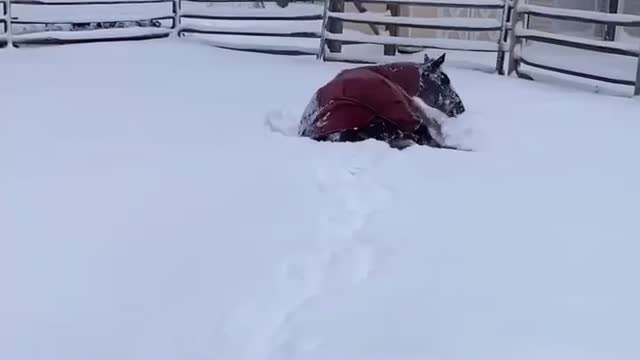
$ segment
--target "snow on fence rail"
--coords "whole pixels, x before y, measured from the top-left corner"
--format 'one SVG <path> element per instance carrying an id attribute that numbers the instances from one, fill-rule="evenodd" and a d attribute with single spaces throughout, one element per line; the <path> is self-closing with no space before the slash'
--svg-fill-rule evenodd
<path id="1" fill-rule="evenodd" d="M 179 36 L 192 35 L 197 34 L 200 39 L 218 47 L 246 51 L 290 55 L 316 55 L 320 36 L 320 32 L 323 16 L 322 7 L 314 4 L 303 4 L 293 3 L 284 8 L 277 7 L 272 1 L 232 1 L 236 3 L 244 3 L 252 6 L 238 9 L 237 6 L 225 6 L 230 0 L 181 0 L 183 6 L 180 10 L 180 25 L 177 31 Z"/>
<path id="2" fill-rule="evenodd" d="M 557 34 L 526 28 L 524 16 L 536 16 L 559 20 L 576 21 L 586 23 L 602 24 L 613 27 L 619 26 L 632 27 L 640 27 L 640 16 L 632 15 L 558 8 L 527 4 L 520 0 L 514 0 L 513 16 L 513 28 L 510 35 L 510 52 L 508 68 L 508 74 L 516 73 L 519 77 L 530 78 L 532 77 L 522 72 L 519 67 L 522 64 L 549 71 L 615 84 L 634 86 L 634 96 L 640 95 L 640 43 L 627 43 L 604 40 L 594 40 L 571 36 Z M 635 79 L 623 79 L 599 75 L 553 66 L 529 59 L 523 55 L 523 40 L 535 41 L 560 46 L 603 53 L 634 57 L 638 58 Z"/>
<path id="3" fill-rule="evenodd" d="M 375 44 L 384 45 L 384 58 L 392 60 L 399 46 L 405 46 L 419 48 L 431 48 L 447 50 L 486 52 L 493 52 L 497 53 L 496 70 L 499 74 L 503 74 L 509 16 L 510 12 L 510 2 L 503 0 L 360 0 L 359 3 L 374 3 L 386 5 L 390 15 L 369 12 L 349 13 L 344 12 L 345 0 L 327 0 L 326 14 L 326 23 L 322 30 L 321 45 L 318 57 L 324 60 L 331 61 L 379 62 L 381 57 L 369 58 L 346 56 L 342 51 L 342 44 Z M 490 9 L 501 11 L 498 19 L 465 17 L 461 18 L 451 17 L 442 17 L 424 18 L 400 16 L 398 5 Z M 399 27 L 422 29 L 474 32 L 498 32 L 498 41 L 450 39 L 436 38 L 420 38 L 399 36 Z M 344 22 L 386 26 L 389 35 L 343 34 L 343 26 Z"/>
<path id="4" fill-rule="evenodd" d="M 146 40 L 171 36 L 176 20 L 174 8 L 179 0 L 96 0 L 76 1 L 54 0 L 6 0 L 11 17 L 7 31 L 11 36 L 12 46 L 17 47 L 29 45 L 62 44 L 114 41 Z"/>

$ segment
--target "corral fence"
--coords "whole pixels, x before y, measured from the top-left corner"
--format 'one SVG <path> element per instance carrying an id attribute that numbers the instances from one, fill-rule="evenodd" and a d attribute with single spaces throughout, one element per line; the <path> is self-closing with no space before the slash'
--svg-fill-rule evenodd
<path id="1" fill-rule="evenodd" d="M 178 36 L 204 35 L 209 43 L 216 46 L 229 49 L 260 52 L 284 55 L 317 55 L 317 46 L 297 46 L 293 44 L 286 44 L 286 40 L 305 39 L 319 42 L 323 15 L 321 5 L 302 7 L 290 11 L 275 5 L 272 1 L 202 0 L 181 0 L 181 5 L 179 17 L 181 23 L 177 31 Z M 254 7 L 237 8 L 223 5 L 234 3 L 254 4 Z M 217 6 L 208 7 L 209 3 Z M 251 38 L 253 41 L 244 41 Z"/>
<path id="2" fill-rule="evenodd" d="M 522 70 L 522 65 L 581 78 L 633 87 L 635 95 L 640 95 L 640 43 L 613 41 L 612 33 L 619 27 L 640 27 L 640 16 L 617 13 L 617 8 L 610 7 L 610 13 L 534 5 L 522 0 L 309 0 L 291 2 L 287 0 L 264 1 L 246 0 L 0 0 L 0 47 L 16 47 L 109 41 L 142 40 L 172 37 L 195 37 L 212 45 L 229 49 L 288 55 L 315 55 L 319 60 L 365 63 L 395 61 L 400 53 L 434 49 L 451 51 L 495 53 L 495 71 L 500 75 L 516 73 L 519 77 L 531 79 L 531 75 Z M 560 47 L 638 58 L 637 74 L 622 78 L 590 73 L 544 61 L 544 57 L 530 58 L 522 51 L 528 42 L 538 42 Z M 532 17 L 605 25 L 607 29 L 604 39 L 596 40 L 532 29 L 529 24 Z M 437 13 L 444 9 L 461 9 L 492 12 L 496 16 L 479 17 L 457 16 L 416 16 L 406 13 L 407 8 L 430 8 Z M 364 55 L 343 50 L 350 45 L 379 45 L 382 49 L 380 56 Z M 441 36 L 447 32 L 474 34 L 473 39 Z M 353 30 L 353 24 L 370 29 L 371 33 Z M 383 7 L 385 12 L 368 11 L 365 6 Z M 412 31 L 431 32 L 429 36 L 412 36 Z"/>
<path id="3" fill-rule="evenodd" d="M 640 95 L 640 42 L 623 42 L 613 41 L 611 34 L 615 32 L 617 27 L 640 27 L 640 16 L 635 15 L 568 9 L 528 4 L 523 0 L 512 0 L 514 3 L 512 15 L 513 19 L 513 25 L 510 34 L 510 53 L 508 69 L 508 74 L 515 72 L 521 77 L 528 78 L 532 77 L 519 70 L 521 64 L 553 72 L 614 84 L 633 86 L 635 96 Z M 527 41 L 539 42 L 558 46 L 613 55 L 622 55 L 637 58 L 637 67 L 634 78 L 629 77 L 625 79 L 589 73 L 529 59 L 523 54 L 523 44 Z M 538 17 L 557 20 L 578 22 L 605 25 L 607 29 L 604 40 L 596 40 L 575 36 L 563 35 L 529 28 L 528 24 L 531 17 Z"/>
<path id="4" fill-rule="evenodd" d="M 355 57 L 341 53 L 342 44 L 373 44 L 384 45 L 384 54 L 382 59 L 395 56 L 399 46 L 446 50 L 496 53 L 496 64 L 495 69 L 499 74 L 503 74 L 506 47 L 505 36 L 509 24 L 510 2 L 502 0 L 359 0 L 359 3 L 384 4 L 391 16 L 377 13 L 363 12 L 345 12 L 345 0 L 329 0 L 326 15 L 326 28 L 323 34 L 319 58 L 329 61 L 376 62 L 381 58 Z M 500 11 L 500 18 L 460 17 L 451 16 L 443 17 L 423 17 L 399 16 L 399 5 L 410 6 L 440 8 L 488 9 Z M 400 28 L 468 32 L 498 32 L 497 41 L 457 39 L 430 37 L 417 37 L 399 36 Z M 354 23 L 380 25 L 386 26 L 388 35 L 344 34 L 343 23 Z"/>
<path id="5" fill-rule="evenodd" d="M 67 44 L 112 41 L 125 41 L 155 39 L 171 36 L 177 25 L 177 12 L 178 0 L 90 0 L 86 1 L 60 0 L 3 0 L 8 3 L 7 27 L 8 42 L 15 47 L 34 45 Z M 88 9 L 100 9 L 100 11 L 92 11 Z M 92 14 L 88 17 L 85 13 Z"/>

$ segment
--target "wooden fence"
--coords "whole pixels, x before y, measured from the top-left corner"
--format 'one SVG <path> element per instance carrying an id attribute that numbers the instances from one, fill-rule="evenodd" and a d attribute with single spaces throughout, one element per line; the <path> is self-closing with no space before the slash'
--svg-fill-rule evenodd
<path id="1" fill-rule="evenodd" d="M 11 34 L 9 42 L 15 47 L 34 45 L 83 43 L 95 42 L 143 40 L 167 37 L 171 35 L 175 26 L 176 17 L 173 9 L 178 0 L 99 0 L 77 1 L 53 0 L 9 0 L 8 10 L 10 14 L 7 32 Z M 167 4 L 167 9 L 139 15 L 133 14 L 110 13 L 109 11 L 98 11 L 89 18 L 59 10 L 74 8 L 102 8 L 109 7 L 113 10 L 119 6 L 136 6 L 142 8 L 147 5 Z"/>
<path id="2" fill-rule="evenodd" d="M 616 84 L 634 86 L 634 96 L 640 95 L 640 42 L 636 43 L 617 42 L 610 40 L 595 40 L 546 32 L 528 28 L 525 17 L 540 17 L 559 20 L 565 20 L 604 25 L 609 29 L 621 26 L 632 27 L 640 27 L 640 16 L 612 13 L 567 9 L 527 4 L 520 0 L 515 0 L 513 11 L 513 28 L 510 34 L 510 57 L 508 69 L 508 74 L 515 72 L 521 77 L 532 78 L 519 69 L 520 63 L 545 70 L 593 80 Z M 583 72 L 530 60 L 523 53 L 523 41 L 533 41 L 582 50 L 586 50 L 609 54 L 613 54 L 633 57 L 638 59 L 636 74 L 634 79 L 623 79 Z"/>
<path id="3" fill-rule="evenodd" d="M 273 5 L 274 1 L 236 0 L 182 0 L 179 17 L 181 23 L 178 29 L 178 37 L 192 34 L 224 36 L 235 38 L 228 41 L 208 38 L 207 42 L 216 46 L 229 49 L 286 55 L 317 55 L 317 46 L 301 46 L 282 44 L 284 40 L 278 41 L 265 42 L 267 38 L 284 39 L 314 39 L 319 42 L 323 16 L 322 7 L 309 5 L 298 11 L 288 11 L 275 6 L 267 11 L 262 7 L 266 4 Z M 223 4 L 232 2 L 237 3 L 256 4 L 257 8 L 244 8 L 240 10 L 200 6 L 204 4 Z M 244 27 L 224 25 L 224 22 L 235 23 L 245 22 Z M 211 25 L 217 22 L 223 25 Z M 258 40 L 250 41 L 251 37 Z"/>
<path id="4" fill-rule="evenodd" d="M 518 0 L 349 0 L 359 12 L 345 12 L 345 0 L 325 0 L 322 5 L 290 3 L 287 9 L 273 6 L 273 1 L 234 0 L 0 0 L 0 47 L 130 40 L 141 40 L 167 37 L 197 36 L 216 46 L 230 49 L 289 55 L 315 55 L 324 61 L 372 62 L 394 61 L 399 47 L 406 46 L 420 50 L 427 48 L 447 50 L 496 53 L 495 70 L 504 75 L 505 59 L 509 53 L 507 74 L 517 73 L 519 77 L 530 77 L 520 69 L 522 64 L 542 69 L 604 82 L 633 86 L 635 95 L 640 95 L 640 45 L 612 41 L 611 35 L 602 40 L 591 40 L 530 29 L 527 19 L 535 16 L 560 20 L 567 20 L 606 25 L 608 35 L 618 26 L 640 27 L 640 16 L 573 10 L 531 5 Z M 524 41 L 535 41 L 560 46 L 639 58 L 635 79 L 628 78 L 622 79 L 593 74 L 534 61 L 522 53 Z M 496 18 L 419 17 L 400 16 L 400 6 L 443 8 L 486 9 L 497 12 Z M 493 33 L 496 40 L 470 40 L 400 36 L 401 29 L 419 29 Z M 371 57 L 356 56 L 343 52 L 343 45 L 374 44 L 383 46 L 383 55 Z M 371 35 L 344 30 L 344 23 L 366 24 L 375 32 Z M 362 4 L 385 5 L 388 14 L 368 12 Z M 66 7 L 86 7 L 87 11 L 63 15 L 55 10 Z M 239 10 L 225 5 L 230 3 L 254 4 L 256 8 L 246 7 Z M 135 7 L 138 11 L 113 12 L 113 7 L 120 6 Z M 295 45 L 301 39 L 311 41 L 311 46 Z M 377 26 L 383 26 L 388 34 L 378 33 Z M 144 6 L 153 6 L 153 11 L 142 11 Z M 265 11 L 265 3 L 274 7 Z M 90 19 L 77 15 L 91 14 Z M 285 44 L 286 40 L 293 40 L 293 44 Z M 290 12 L 292 6 L 301 6 Z M 100 11 L 88 10 L 102 7 Z"/>
<path id="5" fill-rule="evenodd" d="M 496 72 L 503 74 L 506 45 L 505 41 L 510 10 L 508 1 L 504 0 L 359 0 L 360 3 L 379 4 L 384 4 L 392 16 L 387 16 L 383 14 L 366 12 L 351 13 L 345 12 L 345 0 L 328 0 L 326 15 L 326 27 L 323 32 L 319 58 L 329 61 L 346 61 L 371 63 L 396 55 L 397 47 L 402 46 L 448 50 L 483 52 L 493 52 L 497 53 Z M 499 10 L 501 15 L 498 19 L 471 17 L 440 17 L 426 18 L 398 16 L 398 5 L 441 8 L 446 7 L 453 8 L 486 9 Z M 401 27 L 412 29 L 444 30 L 470 32 L 498 32 L 497 41 L 407 37 L 397 36 Z M 363 57 L 349 56 L 342 53 L 342 44 L 372 44 L 385 45 L 383 57 Z M 343 23 L 356 23 L 378 25 L 382 25 L 386 27 L 390 35 L 343 34 Z"/>

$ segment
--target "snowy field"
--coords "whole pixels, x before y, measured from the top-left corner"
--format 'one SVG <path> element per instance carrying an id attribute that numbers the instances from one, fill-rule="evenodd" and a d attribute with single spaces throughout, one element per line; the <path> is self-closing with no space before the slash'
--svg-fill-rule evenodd
<path id="1" fill-rule="evenodd" d="M 227 51 L 182 40 L 0 50 L 2 75 L 0 137 L 0 360 L 637 360 L 640 356 L 640 262 L 640 194 L 639 139 L 640 100 L 605 95 L 448 66 L 448 71 L 469 112 L 446 127 L 451 141 L 474 148 L 476 152 L 452 152 L 416 146 L 400 152 L 374 141 L 351 144 L 318 143 L 295 136 L 297 120 L 315 89 L 348 65 L 316 62 L 312 57 L 282 57 Z"/>

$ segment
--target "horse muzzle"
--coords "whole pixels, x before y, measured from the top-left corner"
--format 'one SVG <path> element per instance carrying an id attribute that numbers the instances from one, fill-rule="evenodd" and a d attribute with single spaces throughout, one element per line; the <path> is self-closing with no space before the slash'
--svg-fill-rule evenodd
<path id="1" fill-rule="evenodd" d="M 459 116 L 457 115 L 463 114 L 466 110 L 464 106 L 464 105 L 461 104 L 456 106 L 451 110 L 451 116 L 454 117 Z"/>

